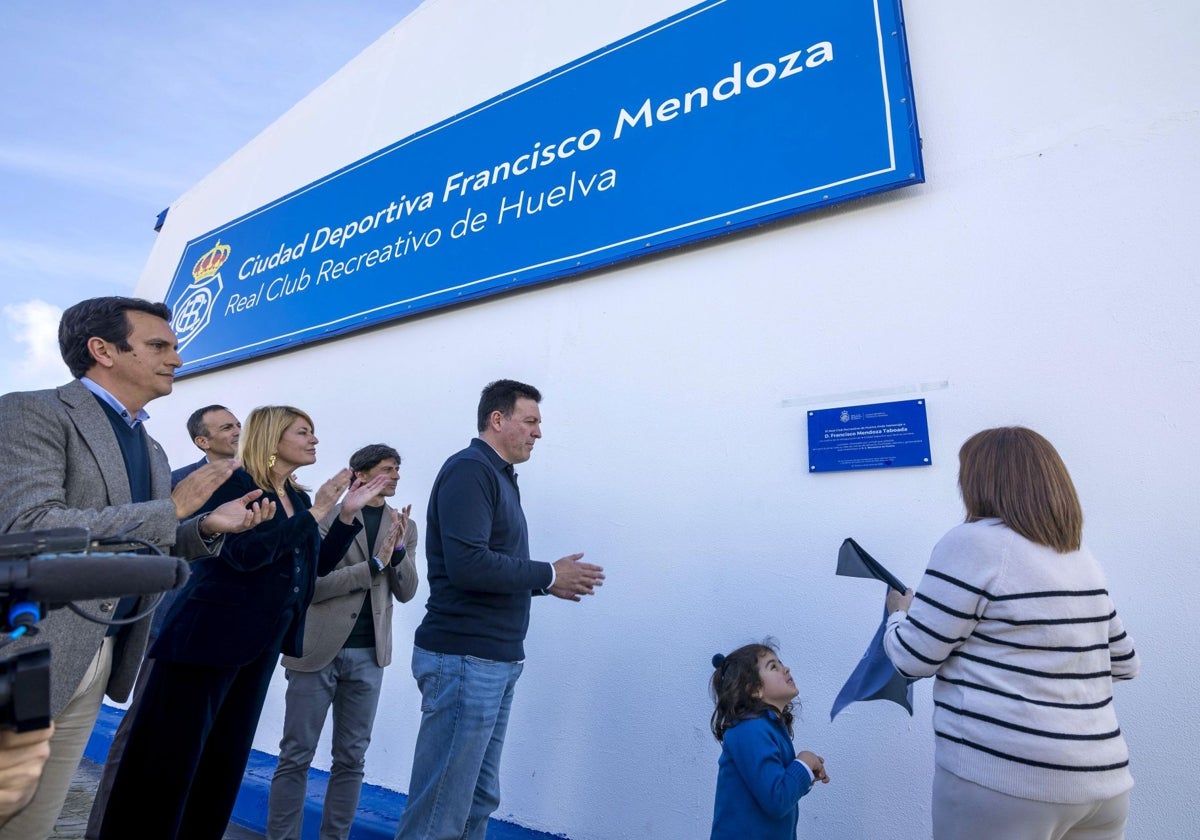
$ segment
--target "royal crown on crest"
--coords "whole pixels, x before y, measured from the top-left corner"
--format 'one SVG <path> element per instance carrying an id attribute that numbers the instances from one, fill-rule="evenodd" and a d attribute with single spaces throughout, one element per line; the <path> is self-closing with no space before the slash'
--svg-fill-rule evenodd
<path id="1" fill-rule="evenodd" d="M 192 272 L 195 281 L 200 281 L 211 277 L 217 273 L 229 257 L 231 247 L 226 244 L 221 244 L 218 240 L 214 247 L 203 255 L 196 263 Z"/>

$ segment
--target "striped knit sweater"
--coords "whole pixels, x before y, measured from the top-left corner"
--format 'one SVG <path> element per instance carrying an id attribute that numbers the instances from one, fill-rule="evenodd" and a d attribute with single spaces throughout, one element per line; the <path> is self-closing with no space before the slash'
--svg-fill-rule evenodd
<path id="1" fill-rule="evenodd" d="M 1127 749 L 1113 708 L 1112 681 L 1132 678 L 1138 670 L 1138 658 L 1109 597 L 1102 569 L 1086 548 L 1066 555 L 1028 541 L 994 518 L 955 527 L 937 544 L 909 611 L 892 613 L 884 639 L 885 651 L 900 673 L 912 678 L 937 675 L 933 691 L 937 765 L 954 775 L 1008 795 L 1052 803 L 1086 803 L 1108 799 L 1132 788 Z"/>

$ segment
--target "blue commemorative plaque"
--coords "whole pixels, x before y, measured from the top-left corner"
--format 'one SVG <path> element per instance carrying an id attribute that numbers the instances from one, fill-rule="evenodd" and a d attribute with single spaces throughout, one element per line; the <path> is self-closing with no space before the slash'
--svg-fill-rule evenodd
<path id="1" fill-rule="evenodd" d="M 702 3 L 402 140 L 188 242 L 166 295 L 188 374 L 456 303 L 562 277 L 924 179 L 899 0 L 716 0 Z"/>
<path id="2" fill-rule="evenodd" d="M 927 466 L 932 463 L 925 400 L 903 401 L 817 410 L 808 412 L 808 433 L 810 472 L 824 472 L 918 466 Z"/>

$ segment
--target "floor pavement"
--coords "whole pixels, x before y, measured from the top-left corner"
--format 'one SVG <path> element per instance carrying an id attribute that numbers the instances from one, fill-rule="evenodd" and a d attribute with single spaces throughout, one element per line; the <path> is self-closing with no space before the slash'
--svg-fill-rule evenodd
<path id="1" fill-rule="evenodd" d="M 96 789 L 102 773 L 103 766 L 84 757 L 72 781 L 66 802 L 49 840 L 79 840 L 84 837 L 86 827 Z M 262 840 L 263 835 L 230 823 L 222 840 Z"/>

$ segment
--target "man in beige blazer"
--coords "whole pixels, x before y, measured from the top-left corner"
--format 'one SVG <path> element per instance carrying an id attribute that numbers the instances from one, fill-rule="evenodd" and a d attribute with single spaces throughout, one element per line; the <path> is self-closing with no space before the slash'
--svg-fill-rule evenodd
<path id="1" fill-rule="evenodd" d="M 391 479 L 380 497 L 361 511 L 364 524 L 341 563 L 329 574 L 317 579 L 314 598 L 307 612 L 302 657 L 282 657 L 288 682 L 284 726 L 279 761 L 270 787 L 267 839 L 300 838 L 308 772 L 330 705 L 333 709 L 332 768 L 324 802 L 320 840 L 346 840 L 352 826 L 362 784 L 365 753 L 369 744 L 382 683 L 383 669 L 391 663 L 393 597 L 403 603 L 413 599 L 418 583 L 416 567 L 417 526 L 409 520 L 410 504 L 397 511 L 382 499 L 395 495 L 401 459 L 395 448 L 374 443 L 355 452 L 348 463 L 358 481 L 366 482 L 381 474 Z M 323 533 L 340 511 L 337 505 L 320 525 Z"/>

